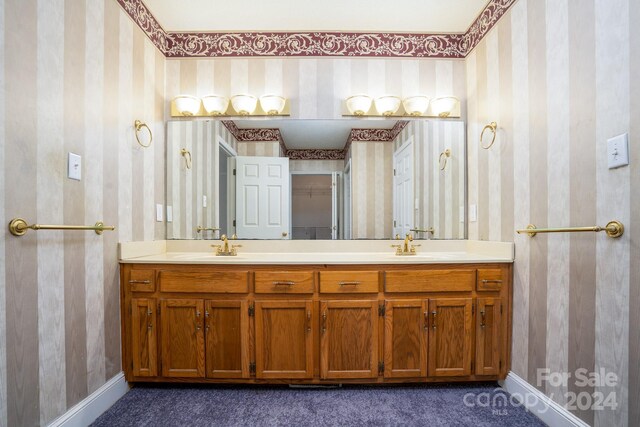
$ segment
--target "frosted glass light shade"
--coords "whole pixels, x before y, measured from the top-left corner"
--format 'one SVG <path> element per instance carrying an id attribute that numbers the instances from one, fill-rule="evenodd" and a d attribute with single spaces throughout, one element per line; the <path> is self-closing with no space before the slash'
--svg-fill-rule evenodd
<path id="1" fill-rule="evenodd" d="M 368 112 L 371 107 L 372 101 L 371 97 L 364 95 L 355 95 L 346 99 L 346 103 L 347 107 L 351 114 L 358 116 L 364 115 Z"/>
<path id="2" fill-rule="evenodd" d="M 269 115 L 275 115 L 280 114 L 283 110 L 285 106 L 286 100 L 284 97 L 276 95 L 264 95 L 259 98 L 261 108 Z"/>
<path id="3" fill-rule="evenodd" d="M 406 98 L 402 101 L 405 112 L 409 115 L 414 116 L 420 116 L 424 114 L 428 108 L 429 104 L 429 98 L 425 96 L 414 96 Z"/>
<path id="4" fill-rule="evenodd" d="M 195 115 L 199 112 L 201 103 L 200 99 L 196 97 L 188 95 L 179 95 L 174 98 L 174 103 L 176 108 L 179 113 L 185 116 L 191 116 Z"/>
<path id="5" fill-rule="evenodd" d="M 234 109 L 238 114 L 243 115 L 248 115 L 252 114 L 255 110 L 257 106 L 257 98 L 251 95 L 236 95 L 231 98 L 231 103 Z"/>
<path id="6" fill-rule="evenodd" d="M 378 113 L 387 116 L 393 115 L 399 109 L 401 102 L 400 98 L 393 96 L 383 96 L 375 99 L 374 104 Z"/>
<path id="7" fill-rule="evenodd" d="M 440 98 L 434 99 L 431 102 L 432 113 L 440 117 L 449 117 L 453 111 L 457 106 L 459 102 L 458 98 L 452 97 L 444 97 Z"/>
<path id="8" fill-rule="evenodd" d="M 205 109 L 209 115 L 223 115 L 227 111 L 229 103 L 229 99 L 226 97 L 218 95 L 210 95 L 202 97 L 202 102 Z"/>

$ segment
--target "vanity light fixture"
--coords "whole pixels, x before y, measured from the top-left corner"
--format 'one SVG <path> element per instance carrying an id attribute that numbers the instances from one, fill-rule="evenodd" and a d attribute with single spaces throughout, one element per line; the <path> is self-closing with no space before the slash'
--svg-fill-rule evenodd
<path id="1" fill-rule="evenodd" d="M 431 100 L 431 109 L 434 115 L 443 118 L 449 117 L 459 104 L 459 100 L 454 97 L 442 97 Z"/>
<path id="2" fill-rule="evenodd" d="M 202 98 L 202 103 L 205 110 L 209 115 L 217 116 L 225 114 L 228 108 L 229 104 L 229 100 L 227 97 L 218 95 L 207 95 Z"/>
<path id="3" fill-rule="evenodd" d="M 239 114 L 243 116 L 247 116 L 252 114 L 256 110 L 257 104 L 257 97 L 250 95 L 242 94 L 231 97 L 231 103 L 234 110 Z"/>
<path id="4" fill-rule="evenodd" d="M 359 94 L 351 96 L 346 99 L 346 104 L 348 109 L 352 115 L 360 116 L 364 116 L 368 112 L 371 107 L 372 102 L 372 98 L 366 95 Z"/>
<path id="5" fill-rule="evenodd" d="M 412 96 L 404 99 L 402 102 L 403 107 L 406 113 L 411 116 L 422 116 L 427 110 L 429 106 L 429 98 L 425 96 Z"/>
<path id="6" fill-rule="evenodd" d="M 277 115 L 281 113 L 284 109 L 286 101 L 284 97 L 276 95 L 268 94 L 269 95 L 264 95 L 259 98 L 261 109 L 269 115 Z"/>
<path id="7" fill-rule="evenodd" d="M 395 96 L 382 96 L 374 100 L 374 104 L 378 113 L 384 116 L 391 116 L 397 112 L 401 104 L 401 99 Z"/>
<path id="8" fill-rule="evenodd" d="M 189 95 L 179 95 L 174 98 L 174 103 L 176 108 L 181 115 L 186 116 L 192 116 L 196 115 L 200 111 L 201 101 L 199 98 Z"/>

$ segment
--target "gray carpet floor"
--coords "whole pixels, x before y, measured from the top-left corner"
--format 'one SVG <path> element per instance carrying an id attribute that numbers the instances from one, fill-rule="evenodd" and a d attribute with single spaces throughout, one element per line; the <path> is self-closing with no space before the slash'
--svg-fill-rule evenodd
<path id="1" fill-rule="evenodd" d="M 536 417 L 520 406 L 509 403 L 509 395 L 492 382 L 487 384 L 461 385 L 454 384 L 381 387 L 354 386 L 326 389 L 244 386 L 136 386 L 92 424 L 97 427 L 138 426 L 375 426 L 407 425 L 418 426 L 545 426 Z"/>

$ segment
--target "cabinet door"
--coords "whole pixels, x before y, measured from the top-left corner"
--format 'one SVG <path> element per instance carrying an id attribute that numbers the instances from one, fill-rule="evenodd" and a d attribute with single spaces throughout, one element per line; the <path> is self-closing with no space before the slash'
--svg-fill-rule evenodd
<path id="1" fill-rule="evenodd" d="M 386 301 L 385 318 L 384 353 L 385 369 L 383 375 L 387 378 L 418 377 L 426 377 L 427 369 L 427 338 L 428 304 L 426 300 L 392 300 Z"/>
<path id="2" fill-rule="evenodd" d="M 475 369 L 477 375 L 497 375 L 500 373 L 502 348 L 501 333 L 502 324 L 501 319 L 501 300 L 497 298 L 477 298 L 478 312 L 476 323 L 476 362 Z"/>
<path id="3" fill-rule="evenodd" d="M 196 299 L 162 299 L 161 304 L 161 321 L 162 375 L 166 377 L 205 377 L 205 362 L 203 301 Z"/>
<path id="4" fill-rule="evenodd" d="M 211 378 L 249 378 L 249 371 L 248 344 L 249 340 L 249 324 L 247 306 L 247 301 L 205 301 L 206 357 L 206 377 Z"/>
<path id="5" fill-rule="evenodd" d="M 429 356 L 429 376 L 466 376 L 471 374 L 472 348 L 472 298 L 440 298 L 430 300 L 429 305 L 430 311 Z"/>
<path id="6" fill-rule="evenodd" d="M 313 378 L 313 333 L 312 329 L 313 305 L 311 300 L 255 301 L 255 335 L 256 357 L 256 378 Z"/>
<path id="7" fill-rule="evenodd" d="M 378 300 L 364 300 L 349 301 L 321 301 L 321 378 L 326 379 L 357 378 L 374 378 L 378 376 L 378 331 Z"/>
<path id="8" fill-rule="evenodd" d="M 157 343 L 155 299 L 137 298 L 131 299 L 131 317 L 132 349 L 133 375 L 150 377 L 157 376 Z"/>

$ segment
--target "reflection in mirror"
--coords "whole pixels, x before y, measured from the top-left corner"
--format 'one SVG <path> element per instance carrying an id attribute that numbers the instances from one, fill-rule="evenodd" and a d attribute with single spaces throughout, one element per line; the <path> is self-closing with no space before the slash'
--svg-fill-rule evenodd
<path id="1" fill-rule="evenodd" d="M 167 210 L 167 239 L 219 239 L 222 234 L 237 235 L 240 239 L 263 238 L 294 239 L 389 239 L 409 233 L 417 239 L 462 239 L 466 237 L 466 150 L 464 121 L 432 119 L 424 120 L 209 120 L 171 120 L 167 126 Z M 192 154 L 190 170 L 181 152 L 186 149 Z"/>

